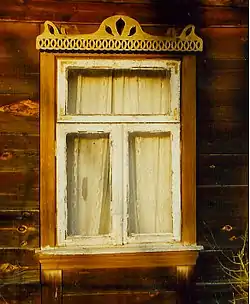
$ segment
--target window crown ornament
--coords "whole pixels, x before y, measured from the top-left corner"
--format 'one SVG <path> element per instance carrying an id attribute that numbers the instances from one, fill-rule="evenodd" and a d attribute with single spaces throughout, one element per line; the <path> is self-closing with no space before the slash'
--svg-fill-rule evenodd
<path id="1" fill-rule="evenodd" d="M 44 32 L 36 38 L 36 48 L 43 51 L 87 52 L 99 51 L 110 52 L 123 52 L 127 53 L 132 52 L 195 52 L 203 50 L 203 40 L 195 34 L 195 29 L 194 25 L 187 25 L 178 37 L 174 28 L 167 31 L 172 35 L 162 36 L 155 36 L 144 32 L 137 21 L 127 16 L 119 15 L 115 15 L 104 20 L 97 31 L 91 34 L 66 34 L 65 28 L 58 29 L 52 22 L 48 21 L 44 22 Z"/>

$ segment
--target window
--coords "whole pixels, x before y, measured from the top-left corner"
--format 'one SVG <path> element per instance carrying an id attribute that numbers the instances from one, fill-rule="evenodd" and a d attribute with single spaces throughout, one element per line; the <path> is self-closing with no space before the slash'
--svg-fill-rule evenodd
<path id="1" fill-rule="evenodd" d="M 57 180 L 58 244 L 68 246 L 100 246 L 112 249 L 113 244 L 121 250 L 136 251 L 139 245 L 148 250 L 162 249 L 168 242 L 181 241 L 180 164 L 180 60 L 160 59 L 108 59 L 99 57 L 82 59 L 58 59 L 58 80 L 57 84 L 58 98 L 56 133 Z"/>
<path id="2" fill-rule="evenodd" d="M 194 34 L 194 26 L 187 26 L 179 36 L 167 37 L 157 37 L 144 33 L 136 21 L 126 16 L 113 16 L 103 21 L 96 33 L 88 35 L 68 35 L 58 29 L 50 22 L 45 22 L 45 30 L 37 39 L 37 48 L 41 50 L 40 63 L 40 204 L 41 248 L 38 255 L 44 272 L 56 269 L 89 268 L 142 267 L 176 266 L 184 276 L 195 263 L 199 251 L 202 247 L 196 245 L 196 129 L 196 60 L 195 55 L 187 53 L 202 50 L 202 40 Z"/>

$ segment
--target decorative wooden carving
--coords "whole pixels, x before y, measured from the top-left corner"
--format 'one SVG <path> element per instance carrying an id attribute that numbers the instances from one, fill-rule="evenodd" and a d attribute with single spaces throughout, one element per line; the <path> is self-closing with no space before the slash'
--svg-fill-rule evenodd
<path id="1" fill-rule="evenodd" d="M 172 36 L 154 36 L 144 32 L 137 21 L 127 16 L 119 15 L 115 15 L 104 20 L 96 32 L 91 34 L 83 34 L 67 35 L 64 27 L 59 30 L 52 22 L 46 21 L 44 25 L 44 32 L 36 38 L 36 48 L 45 51 L 97 51 L 120 52 L 192 52 L 203 51 L 203 40 L 195 34 L 195 29 L 194 25 L 187 25 L 178 37 L 174 29 L 169 29 L 169 34 L 171 31 Z"/>

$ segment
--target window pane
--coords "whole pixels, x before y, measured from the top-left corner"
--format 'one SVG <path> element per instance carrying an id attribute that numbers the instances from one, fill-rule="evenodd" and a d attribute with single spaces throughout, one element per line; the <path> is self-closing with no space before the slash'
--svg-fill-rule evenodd
<path id="1" fill-rule="evenodd" d="M 108 135 L 91 134 L 85 135 L 71 134 L 67 136 L 67 162 L 68 202 L 68 235 L 73 235 L 94 236 L 106 234 L 110 233 L 110 181 L 111 177 L 109 141 Z"/>
<path id="2" fill-rule="evenodd" d="M 69 100 L 67 110 L 69 114 L 85 114 L 87 115 L 96 114 L 168 114 L 170 110 L 171 91 L 170 88 L 170 72 L 166 70 L 115 70 L 81 69 L 83 70 L 70 70 L 68 79 L 69 83 Z"/>
<path id="3" fill-rule="evenodd" d="M 169 132 L 165 133 L 139 133 L 130 135 L 129 144 L 129 149 L 130 155 L 129 160 L 130 196 L 128 209 L 129 217 L 129 234 L 172 233 L 172 217 L 171 194 L 171 178 L 172 174 L 171 165 L 171 137 Z"/>

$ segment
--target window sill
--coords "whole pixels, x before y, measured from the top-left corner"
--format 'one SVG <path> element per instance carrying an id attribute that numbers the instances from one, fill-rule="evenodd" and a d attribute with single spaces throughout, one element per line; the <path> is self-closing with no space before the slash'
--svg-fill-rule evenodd
<path id="1" fill-rule="evenodd" d="M 181 266 L 191 266 L 195 265 L 198 253 L 204 247 L 195 245 L 169 244 L 155 247 L 149 246 L 136 245 L 116 246 L 108 248 L 85 248 L 85 249 L 77 247 L 72 248 L 61 248 L 57 247 L 53 248 L 49 247 L 44 248 L 36 252 L 39 260 L 42 265 L 42 270 L 57 269 L 78 269 L 82 268 L 86 269 L 109 268 L 123 268 L 156 267 Z"/>

